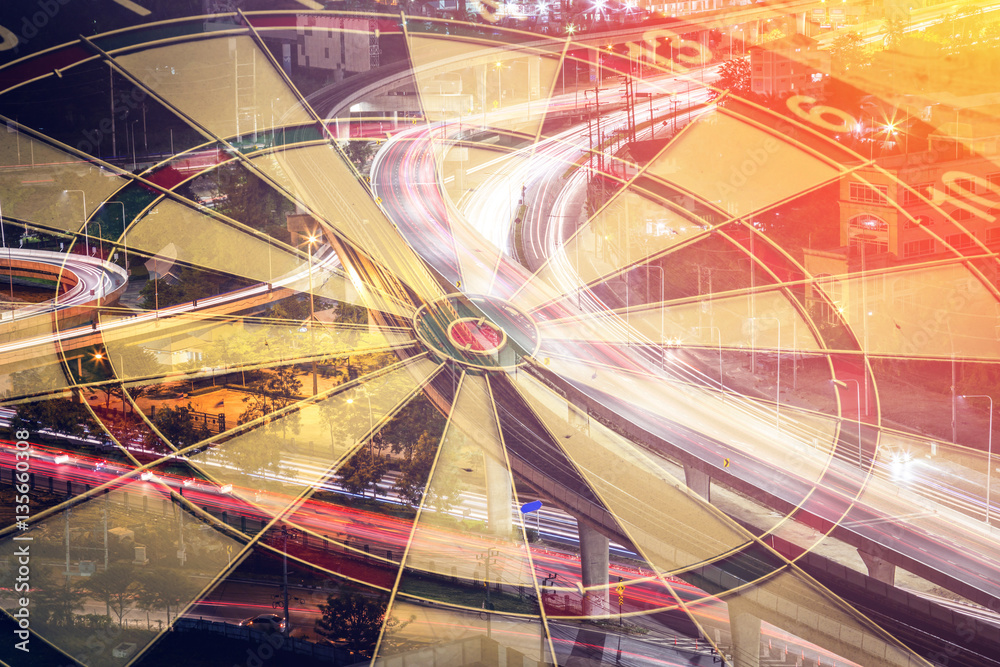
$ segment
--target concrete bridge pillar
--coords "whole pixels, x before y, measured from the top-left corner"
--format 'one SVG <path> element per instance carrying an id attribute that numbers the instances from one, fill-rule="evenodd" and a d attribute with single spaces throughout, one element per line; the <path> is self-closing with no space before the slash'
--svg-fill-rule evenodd
<path id="1" fill-rule="evenodd" d="M 895 565 L 886 561 L 880 556 L 863 551 L 859 549 L 859 553 L 868 570 L 869 576 L 883 583 L 894 586 L 895 573 L 896 567 Z"/>
<path id="2" fill-rule="evenodd" d="M 512 516 L 512 489 L 510 476 L 505 466 L 491 456 L 483 455 L 487 487 L 487 525 L 490 533 L 510 540 L 513 527 Z"/>
<path id="3" fill-rule="evenodd" d="M 711 502 L 710 492 L 711 484 L 711 478 L 707 473 L 685 464 L 684 468 L 686 485 L 693 491 L 707 501 Z"/>
<path id="4" fill-rule="evenodd" d="M 601 53 L 597 48 L 587 50 L 587 59 L 589 66 L 589 82 L 598 82 L 600 79 L 600 61 Z"/>
<path id="5" fill-rule="evenodd" d="M 582 581 L 584 587 L 599 586 L 604 587 L 598 590 L 587 591 L 583 603 L 583 611 L 586 616 L 607 616 L 609 612 L 609 594 L 608 590 L 609 576 L 609 539 L 588 525 L 578 519 L 578 532 L 580 544 Z"/>
<path id="6" fill-rule="evenodd" d="M 761 620 L 754 615 L 745 611 L 737 601 L 733 600 L 728 603 L 733 660 L 734 667 L 759 667 L 760 663 L 761 631 Z"/>

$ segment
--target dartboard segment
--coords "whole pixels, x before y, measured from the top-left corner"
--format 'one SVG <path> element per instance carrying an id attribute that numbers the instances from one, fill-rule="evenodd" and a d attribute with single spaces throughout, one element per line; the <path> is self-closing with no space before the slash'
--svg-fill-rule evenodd
<path id="1" fill-rule="evenodd" d="M 440 179 L 442 183 L 449 229 L 458 246 L 464 250 L 456 255 L 461 271 L 462 289 L 470 293 L 487 294 L 491 292 L 499 266 L 509 252 L 509 235 L 516 232 L 524 221 L 523 193 L 524 173 L 540 159 L 506 147 L 490 146 L 470 141 L 454 141 L 441 146 L 443 157 Z"/>
<path id="2" fill-rule="evenodd" d="M 424 114 L 430 122 L 460 119 L 486 127 L 512 131 L 532 140 L 538 136 L 550 103 L 550 98 L 561 63 L 562 50 L 559 44 L 542 44 L 530 47 L 472 39 L 462 36 L 447 36 L 424 34 L 409 30 L 407 36 L 410 58 Z"/>
<path id="3" fill-rule="evenodd" d="M 285 508 L 292 500 L 327 476 L 330 466 L 330 456 L 319 456 L 311 443 L 328 443 L 335 455 L 333 468 L 356 451 L 372 431 L 374 424 L 388 418 L 439 370 L 440 366 L 421 356 L 365 380 L 355 389 L 345 389 L 316 401 L 293 400 L 273 413 L 265 407 L 248 416 L 243 428 L 202 452 L 190 456 L 191 462 L 222 484 L 232 484 L 234 495 L 248 502 L 258 503 L 264 497 Z M 370 419 L 355 404 L 362 395 L 370 400 Z M 309 466 L 301 465 L 304 458 L 311 460 Z"/>
<path id="4" fill-rule="evenodd" d="M 996 335 L 998 302 L 994 290 L 970 270 L 964 262 L 943 262 L 932 265 L 907 266 L 830 275 L 809 284 L 806 298 L 822 309 L 832 309 L 847 322 L 868 353 L 903 357 L 948 356 L 957 355 L 972 359 L 995 360 L 1000 354 L 1000 344 Z"/>
<path id="5" fill-rule="evenodd" d="M 489 386 L 484 377 L 466 374 L 463 378 L 448 424 L 438 448 L 430 479 L 423 497 L 420 514 L 407 551 L 406 566 L 443 577 L 459 577 L 468 582 L 478 581 L 512 590 L 525 587 L 534 588 L 535 575 L 526 551 L 522 524 L 513 522 L 516 496 Z M 483 502 L 487 507 L 486 523 L 464 521 L 461 517 L 479 509 Z M 488 550 L 494 558 L 488 576 L 480 556 Z"/>
<path id="6" fill-rule="evenodd" d="M 127 182 L 110 169 L 84 159 L 69 151 L 55 146 L 29 133 L 17 129 L 13 122 L 7 120 L 8 131 L 0 132 L 0 187 L 3 193 L 3 216 L 30 224 L 67 232 L 83 232 L 85 223 L 103 204 L 106 199 Z"/>
<path id="7" fill-rule="evenodd" d="M 231 138 L 250 136 L 281 125 L 302 125 L 312 123 L 313 119 L 283 78 L 274 69 L 271 62 L 249 35 L 212 37 L 153 47 L 114 56 L 115 63 L 155 94 L 216 137 Z"/>
<path id="8" fill-rule="evenodd" d="M 299 201 L 303 202 L 318 219 L 389 271 L 394 278 L 400 280 L 423 300 L 432 300 L 442 294 L 436 281 L 383 212 L 332 147 L 323 144 L 279 150 L 269 155 L 254 158 L 250 161 Z"/>
<path id="9" fill-rule="evenodd" d="M 837 164 L 804 151 L 775 131 L 720 108 L 703 116 L 691 124 L 648 165 L 645 174 L 661 179 L 721 208 L 734 216 L 749 215 L 828 182 L 840 176 L 844 169 Z"/>

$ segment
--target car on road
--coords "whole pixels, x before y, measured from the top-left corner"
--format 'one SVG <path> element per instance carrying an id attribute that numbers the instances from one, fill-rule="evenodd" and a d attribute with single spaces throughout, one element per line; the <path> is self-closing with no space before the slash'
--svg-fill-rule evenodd
<path id="1" fill-rule="evenodd" d="M 263 632 L 284 632 L 286 624 L 284 617 L 274 614 L 261 614 L 256 616 L 245 619 L 240 622 L 240 626 Z"/>

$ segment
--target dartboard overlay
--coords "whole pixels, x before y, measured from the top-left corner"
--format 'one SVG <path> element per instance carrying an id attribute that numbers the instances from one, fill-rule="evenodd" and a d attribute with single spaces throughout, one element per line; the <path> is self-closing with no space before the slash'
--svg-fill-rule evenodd
<path id="1" fill-rule="evenodd" d="M 1000 396 L 1000 173 L 995 66 L 1000 62 L 1000 15 L 991 4 L 913 7 L 877 3 L 473 4 L 196 3 L 192 6 L 110 0 L 102 13 L 63 3 L 28 5 L 0 17 L 0 393 L 0 623 L 0 662 L 9 665 L 699 665 L 1000 665 L 1000 545 L 994 523 L 993 401 Z"/>

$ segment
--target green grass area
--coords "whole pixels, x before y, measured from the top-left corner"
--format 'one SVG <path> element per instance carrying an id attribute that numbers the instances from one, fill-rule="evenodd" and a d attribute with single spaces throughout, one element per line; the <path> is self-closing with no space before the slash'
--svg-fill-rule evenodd
<path id="1" fill-rule="evenodd" d="M 58 285 L 57 281 L 39 278 L 27 277 L 18 277 L 13 281 L 17 285 L 46 288 L 54 291 Z"/>

